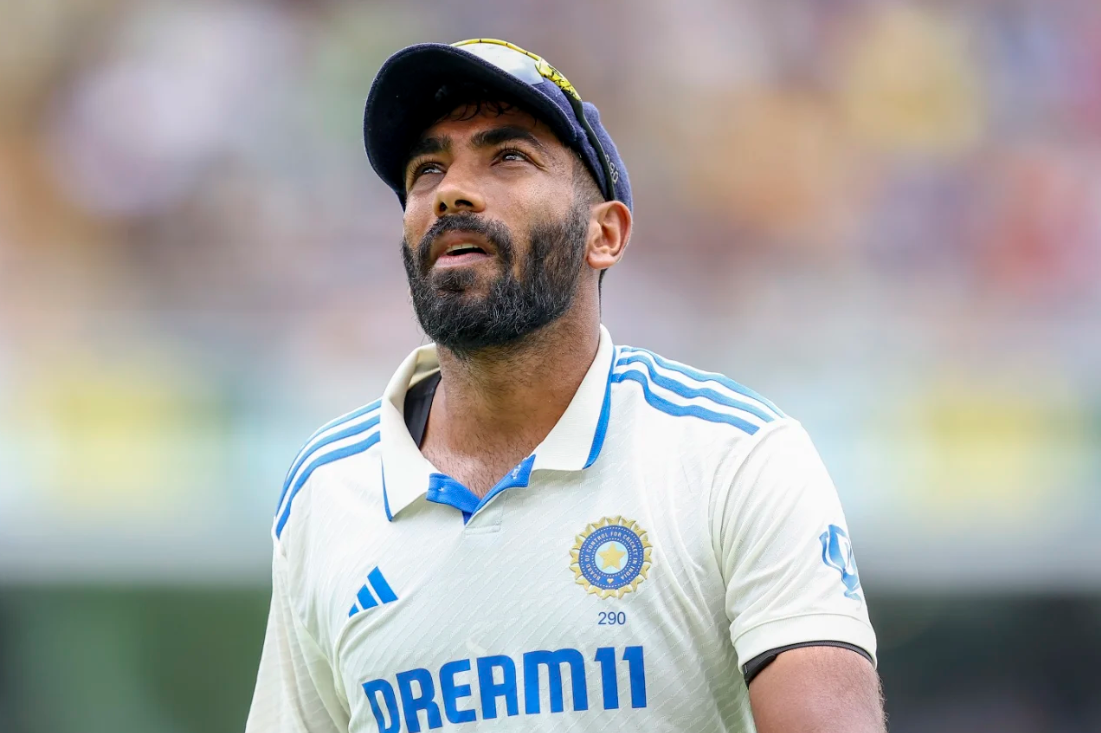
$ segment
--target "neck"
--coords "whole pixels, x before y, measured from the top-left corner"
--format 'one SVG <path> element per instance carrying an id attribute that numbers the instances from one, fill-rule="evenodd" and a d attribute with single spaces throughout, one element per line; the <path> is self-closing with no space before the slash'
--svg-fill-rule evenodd
<path id="1" fill-rule="evenodd" d="M 591 366 L 599 345 L 599 314 L 570 313 L 517 343 L 460 357 L 443 347 L 438 349 L 441 379 L 430 415 L 430 427 L 453 450 L 471 455 L 496 446 L 510 446 L 523 452 L 530 452 L 542 441 L 562 416 Z"/>

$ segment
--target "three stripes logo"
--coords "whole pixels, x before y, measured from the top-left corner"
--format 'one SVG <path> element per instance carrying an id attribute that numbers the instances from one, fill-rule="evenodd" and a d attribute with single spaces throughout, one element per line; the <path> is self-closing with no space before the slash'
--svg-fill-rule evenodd
<path id="1" fill-rule="evenodd" d="M 361 611 L 370 609 L 382 604 L 387 604 L 399 599 L 377 566 L 368 575 L 368 583 L 362 586 L 357 593 L 357 603 L 353 603 L 348 614 L 349 618 Z"/>

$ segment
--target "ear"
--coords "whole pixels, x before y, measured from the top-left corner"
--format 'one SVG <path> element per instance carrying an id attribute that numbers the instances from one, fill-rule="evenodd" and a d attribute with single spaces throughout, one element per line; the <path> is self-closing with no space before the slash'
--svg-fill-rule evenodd
<path id="1" fill-rule="evenodd" d="M 594 205 L 591 210 L 586 257 L 588 265 L 598 271 L 606 270 L 616 264 L 623 256 L 627 247 L 632 227 L 632 213 L 622 201 L 610 201 Z"/>

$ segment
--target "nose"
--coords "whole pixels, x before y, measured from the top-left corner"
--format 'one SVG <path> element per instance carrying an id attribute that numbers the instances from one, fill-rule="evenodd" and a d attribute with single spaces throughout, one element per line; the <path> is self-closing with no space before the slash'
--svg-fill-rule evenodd
<path id="1" fill-rule="evenodd" d="M 480 191 L 474 171 L 469 170 L 456 162 L 450 166 L 441 182 L 437 185 L 434 210 L 438 217 L 450 215 L 465 211 L 475 213 L 481 213 L 485 208 L 485 200 Z"/>

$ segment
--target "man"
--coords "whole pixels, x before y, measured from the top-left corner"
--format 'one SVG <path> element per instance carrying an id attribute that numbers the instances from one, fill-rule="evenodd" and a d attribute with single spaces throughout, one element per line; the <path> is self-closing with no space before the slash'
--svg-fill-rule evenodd
<path id="1" fill-rule="evenodd" d="M 720 375 L 697 371 L 640 349 L 615 346 L 600 322 L 600 277 L 622 257 L 631 233 L 631 192 L 626 170 L 593 105 L 582 102 L 564 77 L 540 58 L 504 42 L 482 39 L 453 45 L 425 44 L 398 51 L 381 69 L 366 100 L 365 143 L 371 163 L 405 208 L 402 252 L 417 317 L 434 344 L 418 349 L 399 367 L 380 400 L 329 423 L 311 438 L 290 469 L 273 528 L 273 599 L 248 732 L 408 732 L 445 728 L 496 731 L 725 731 L 874 733 L 884 730 L 872 632 L 836 491 L 802 427 L 763 398 Z"/>

